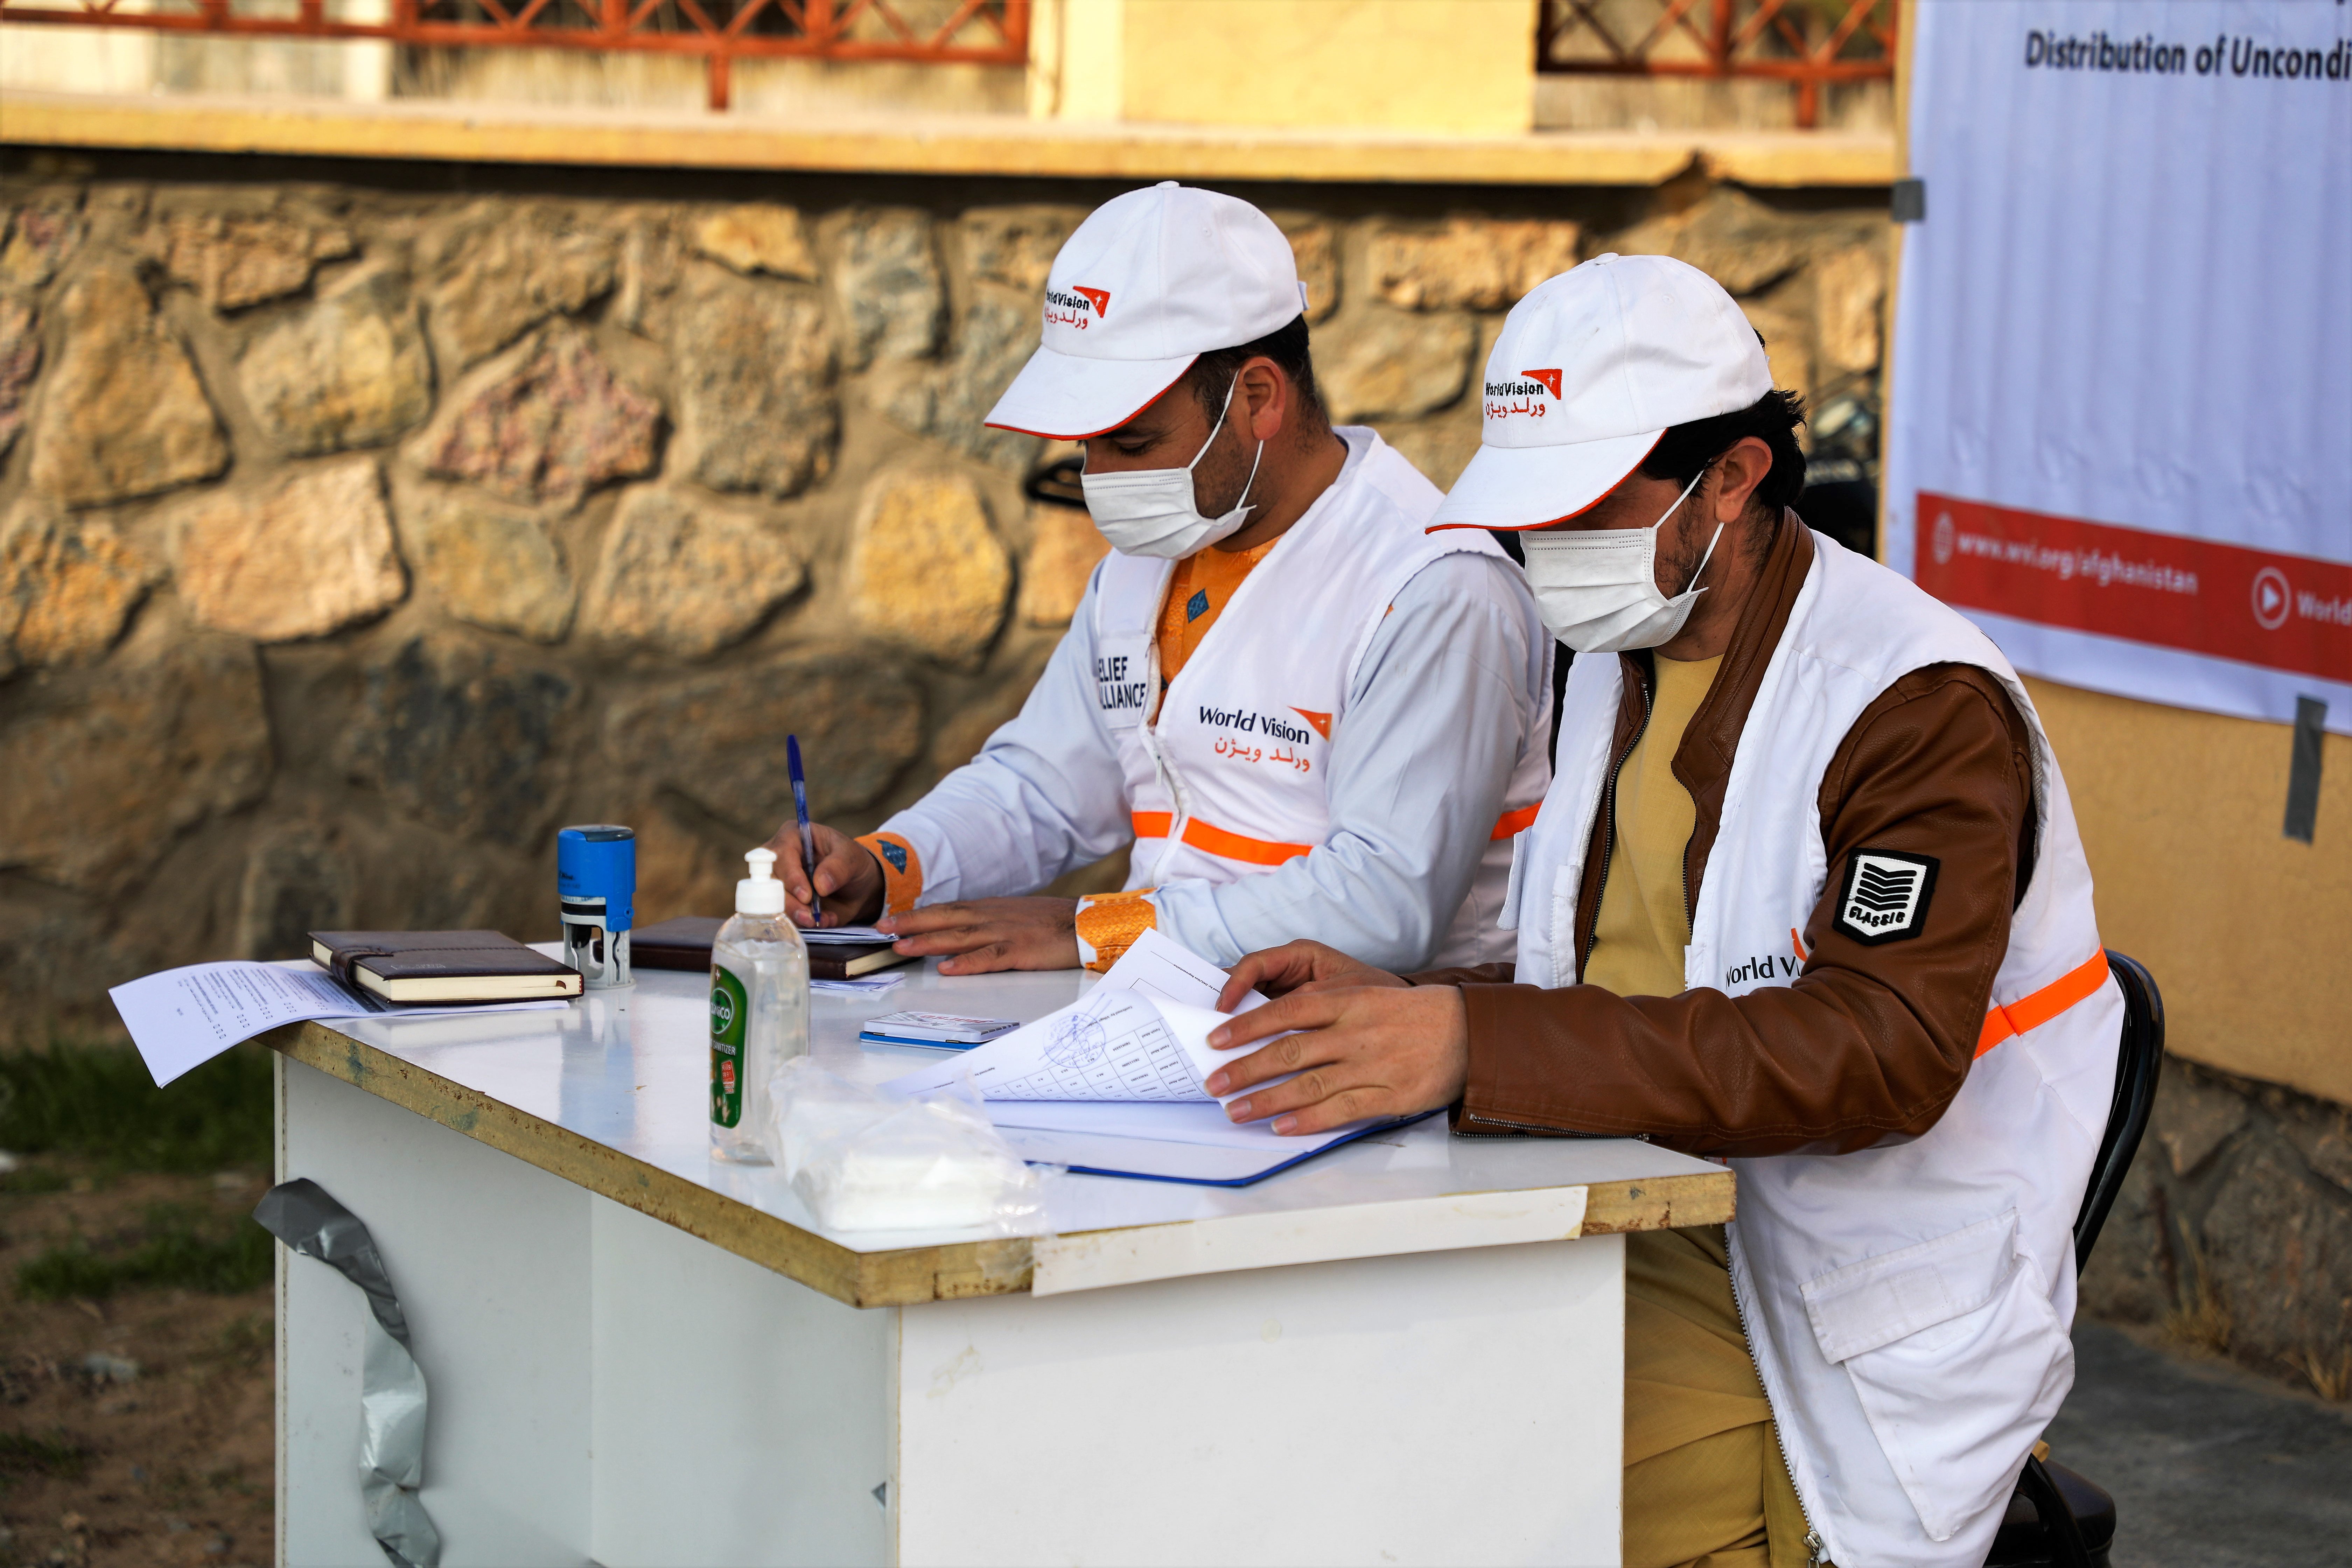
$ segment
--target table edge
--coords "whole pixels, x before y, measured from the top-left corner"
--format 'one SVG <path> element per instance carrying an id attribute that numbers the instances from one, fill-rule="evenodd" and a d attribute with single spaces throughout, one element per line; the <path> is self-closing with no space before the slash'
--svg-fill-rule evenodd
<path id="1" fill-rule="evenodd" d="M 813 1232 L 313 1022 L 268 1040 L 282 1055 L 595 1194 L 646 1215 L 855 1308 L 886 1307 L 1029 1291 L 1034 1268 L 1030 1237 L 993 1238 L 878 1252 L 857 1252 Z M 1580 1237 L 1723 1223 L 1735 1213 L 1733 1173 L 1727 1169 L 1585 1184 L 1586 1205 Z M 1135 1226 L 1071 1235 L 1100 1235 Z"/>

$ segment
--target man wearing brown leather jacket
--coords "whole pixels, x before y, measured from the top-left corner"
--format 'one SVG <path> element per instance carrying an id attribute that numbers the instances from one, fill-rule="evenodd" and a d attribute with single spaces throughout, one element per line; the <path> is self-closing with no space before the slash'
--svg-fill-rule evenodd
<path id="1" fill-rule="evenodd" d="M 1988 1041 L 2105 984 L 2094 933 L 2064 928 L 2097 962 L 1990 1016 L 2021 942 L 2011 928 L 2036 868 L 2038 728 L 1999 652 L 1914 589 L 1811 532 L 1787 507 L 1803 483 L 1795 399 L 1772 391 L 1752 333 L 1712 280 L 1661 259 L 1607 258 L 1549 281 L 1516 310 L 1489 364 L 1485 444 L 1438 521 L 1525 530 L 1529 582 L 1552 630 L 1578 651 L 1558 747 L 1556 784 L 1514 875 L 1519 963 L 1397 977 L 1306 942 L 1251 955 L 1234 970 L 1227 1006 L 1252 984 L 1282 994 L 1211 1037 L 1223 1049 L 1273 1042 L 1234 1059 L 1208 1084 L 1237 1121 L 1270 1118 L 1283 1133 L 1446 1106 L 1458 1134 L 1640 1136 L 1693 1154 L 1741 1161 L 1738 1236 L 1716 1226 L 1628 1238 L 1624 1563 L 1783 1564 L 1981 1559 L 1990 1528 L 1979 1505 L 1957 1524 L 1904 1505 L 1907 1456 L 1888 1446 L 1886 1486 L 1832 1473 L 1880 1431 L 1840 1406 L 1805 1427 L 1832 1455 L 1808 1459 L 1789 1439 L 1802 1376 L 1775 1386 L 1733 1279 L 1767 1300 L 1801 1284 L 1734 1261 L 1769 1245 L 1750 1225 L 1751 1171 L 1859 1173 L 1877 1152 L 1927 1138 L 1956 1103 Z M 1933 1145 L 1945 1166 L 1997 1167 L 1958 1115 Z M 1939 1164 L 1916 1179 L 1925 1216 L 1955 1185 Z M 1892 1249 L 1854 1220 L 1855 1245 L 1830 1263 Z M 1984 1487 L 2000 1489 L 2008 1450 L 1988 1442 Z M 1844 1373 L 1809 1343 L 1774 1355 L 1813 1358 L 1842 1390 Z M 1901 1212 L 1911 1179 L 1889 1170 L 1886 1205 Z M 1525 435 L 1509 422 L 1533 403 L 1550 423 Z M 2036 1405 L 2012 1423 L 2028 1442 L 2048 1413 Z M 1970 1202 L 2011 1202 L 1993 1175 Z M 1907 643 L 1879 626 L 1934 623 Z M 2072 1270 L 2048 1289 L 2072 1312 Z M 1643 416 L 1695 409 L 1659 433 Z"/>

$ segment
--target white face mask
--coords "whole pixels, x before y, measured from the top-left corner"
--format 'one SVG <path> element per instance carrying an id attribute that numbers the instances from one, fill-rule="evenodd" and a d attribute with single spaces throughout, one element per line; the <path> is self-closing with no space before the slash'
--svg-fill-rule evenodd
<path id="1" fill-rule="evenodd" d="M 1545 624 L 1559 640 L 1579 652 L 1615 652 L 1657 647 L 1672 640 L 1682 629 L 1702 588 L 1696 586 L 1723 529 L 1719 523 L 1687 591 L 1670 599 L 1661 594 L 1654 573 L 1658 532 L 1704 477 L 1704 468 L 1654 525 L 1641 529 L 1528 532 L 1521 535 L 1528 580 Z"/>
<path id="2" fill-rule="evenodd" d="M 1210 436 L 1192 462 L 1181 468 L 1081 474 L 1082 489 L 1091 519 L 1114 548 L 1126 555 L 1180 560 L 1239 531 L 1253 507 L 1244 504 L 1264 452 L 1261 441 L 1241 498 L 1233 509 L 1216 519 L 1204 518 L 1197 510 L 1192 471 L 1221 431 L 1237 384 L 1237 375 Z"/>

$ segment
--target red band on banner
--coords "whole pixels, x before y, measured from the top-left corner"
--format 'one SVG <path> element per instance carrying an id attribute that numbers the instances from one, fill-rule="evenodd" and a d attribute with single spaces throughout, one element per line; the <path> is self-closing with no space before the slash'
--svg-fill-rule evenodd
<path id="1" fill-rule="evenodd" d="M 1916 581 L 1948 604 L 2044 624 L 2338 680 L 2352 680 L 2352 565 L 1990 505 L 1921 491 L 1916 498 Z"/>

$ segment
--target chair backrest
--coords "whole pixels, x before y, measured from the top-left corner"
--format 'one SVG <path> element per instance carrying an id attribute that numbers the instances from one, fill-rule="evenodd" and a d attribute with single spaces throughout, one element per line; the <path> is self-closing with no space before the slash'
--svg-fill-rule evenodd
<path id="1" fill-rule="evenodd" d="M 2111 950 L 2105 954 L 2125 1002 L 2117 1065 L 2108 1121 L 2083 1204 L 2074 1226 L 2075 1260 L 2079 1276 L 2119 1191 L 2147 1125 L 2154 1102 L 2164 1048 L 2165 1017 L 2160 992 L 2145 965 Z"/>

